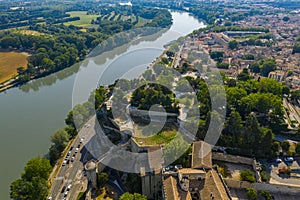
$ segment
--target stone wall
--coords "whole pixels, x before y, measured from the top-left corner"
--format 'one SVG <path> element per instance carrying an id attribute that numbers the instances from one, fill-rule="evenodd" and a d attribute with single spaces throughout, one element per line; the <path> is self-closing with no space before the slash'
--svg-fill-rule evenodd
<path id="1" fill-rule="evenodd" d="M 226 154 L 216 152 L 212 152 L 212 159 L 214 160 L 227 162 L 232 163 L 240 164 L 244 164 L 253 166 L 253 161 L 255 160 L 250 158 L 239 156 L 237 156 Z"/>
<path id="2" fill-rule="evenodd" d="M 148 145 L 138 144 L 134 138 L 131 138 L 130 140 L 131 152 L 137 153 L 146 152 L 147 152 L 149 148 L 154 146 L 156 145 Z"/>
<path id="3" fill-rule="evenodd" d="M 264 190 L 266 190 L 272 193 L 280 193 L 287 194 L 300 195 L 300 187 L 283 185 L 277 184 L 259 183 L 248 183 L 250 182 L 236 180 L 230 179 L 226 178 L 228 179 L 224 179 L 228 187 L 231 188 L 243 189 L 250 188 L 254 188 L 259 191 Z"/>

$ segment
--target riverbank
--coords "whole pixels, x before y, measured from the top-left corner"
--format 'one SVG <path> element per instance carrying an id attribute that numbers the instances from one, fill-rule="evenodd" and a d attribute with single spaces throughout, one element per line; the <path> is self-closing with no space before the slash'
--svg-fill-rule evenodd
<path id="1" fill-rule="evenodd" d="M 25 70 L 27 67 L 28 62 L 27 58 L 29 57 L 29 54 L 24 52 L 10 51 L 0 51 L 0 91 L 2 85 L 6 85 L 7 82 L 11 82 L 10 80 L 14 79 L 16 78 L 18 74 L 17 70 L 19 67 L 23 67 Z"/>
<path id="2" fill-rule="evenodd" d="M 1 200 L 9 200 L 9 186 L 11 182 L 19 178 L 24 166 L 29 159 L 38 155 L 43 155 L 47 152 L 50 145 L 49 137 L 58 129 L 65 127 L 64 120 L 67 114 L 72 108 L 72 99 L 74 87 L 78 82 L 80 86 L 92 88 L 95 87 L 100 74 L 104 73 L 105 83 L 110 84 L 127 72 L 135 67 L 144 64 L 149 64 L 164 51 L 163 46 L 169 42 L 187 34 L 198 28 L 204 27 L 205 25 L 187 13 L 172 12 L 173 22 L 172 26 L 168 31 L 153 37 L 149 37 L 136 43 L 117 48 L 110 52 L 105 53 L 105 55 L 92 58 L 88 58 L 84 61 L 73 66 L 57 72 L 45 77 L 33 80 L 23 85 L 19 88 L 12 88 L 4 92 L 0 93 L 1 125 L 0 155 L 0 159 L 10 163 L 10 167 L 0 170 L 0 175 L 1 179 L 0 186 Z M 80 97 L 80 102 L 85 102 L 90 94 L 89 89 L 85 89 L 83 94 L 78 94 Z M 80 79 L 76 78 L 80 73 Z"/>

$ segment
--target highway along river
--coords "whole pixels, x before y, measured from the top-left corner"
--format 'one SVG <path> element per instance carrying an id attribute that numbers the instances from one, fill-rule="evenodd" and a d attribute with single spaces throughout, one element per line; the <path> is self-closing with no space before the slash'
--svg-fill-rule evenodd
<path id="1" fill-rule="evenodd" d="M 0 94 L 0 125 L 1 129 L 0 134 L 0 159 L 2 164 L 0 168 L 0 199 L 5 200 L 9 199 L 9 186 L 11 182 L 19 178 L 27 161 L 31 158 L 39 155 L 43 155 L 47 152 L 50 145 L 50 136 L 58 129 L 64 127 L 64 120 L 67 114 L 72 109 L 72 98 L 74 84 L 84 92 L 75 92 L 75 103 L 86 101 L 90 92 L 83 89 L 95 87 L 96 83 L 91 81 L 96 78 L 95 75 L 99 76 L 99 69 L 103 71 L 104 68 L 109 68 L 103 74 L 100 84 L 107 84 L 112 83 L 124 73 L 134 67 L 144 64 L 144 68 L 146 68 L 146 63 L 150 63 L 163 52 L 164 45 L 199 28 L 206 26 L 188 13 L 172 12 L 173 20 L 173 24 L 170 29 L 154 38 L 149 38 L 122 48 L 118 48 L 108 53 L 105 60 L 103 57 L 96 57 L 88 59 L 69 68 L 41 79 L 34 80 L 19 88 L 12 88 Z M 80 76 L 76 77 L 79 72 Z"/>

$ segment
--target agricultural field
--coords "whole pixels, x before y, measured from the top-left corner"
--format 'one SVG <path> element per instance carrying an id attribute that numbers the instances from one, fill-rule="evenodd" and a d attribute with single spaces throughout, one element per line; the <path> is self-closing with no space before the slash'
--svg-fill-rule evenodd
<path id="1" fill-rule="evenodd" d="M 64 25 L 69 26 L 69 25 L 80 26 L 87 26 L 91 25 L 91 21 L 94 19 L 95 21 L 96 19 L 99 15 L 87 15 L 87 12 L 83 11 L 74 11 L 72 12 L 67 12 L 67 14 L 70 14 L 70 17 L 80 17 L 80 20 L 69 22 L 64 23 Z"/>
<path id="2" fill-rule="evenodd" d="M 12 78 L 17 75 L 17 68 L 21 66 L 25 68 L 27 67 L 27 63 L 28 63 L 27 59 L 28 55 L 27 53 L 9 52 L 0 52 L 0 83 L 2 83 Z"/>
<path id="3" fill-rule="evenodd" d="M 136 27 L 140 27 L 146 23 L 149 22 L 151 22 L 151 20 L 147 20 L 141 17 L 133 15 L 124 15 L 113 11 L 106 14 L 98 15 L 87 15 L 87 12 L 83 11 L 74 11 L 72 12 L 66 12 L 71 15 L 69 16 L 72 17 L 80 17 L 80 20 L 68 22 L 64 23 L 64 25 L 69 26 L 69 25 L 82 26 L 87 26 L 91 25 L 91 21 L 93 20 L 97 21 L 98 16 L 101 23 L 105 22 L 124 21 L 131 20 L 131 21 L 135 26 Z"/>
<path id="4" fill-rule="evenodd" d="M 148 20 L 138 16 L 133 15 L 129 15 L 115 14 L 115 12 L 111 12 L 111 13 L 103 15 L 100 16 L 100 21 L 103 22 L 108 21 L 106 22 L 120 21 L 124 21 L 131 20 L 131 21 L 133 25 L 134 23 L 135 27 L 140 27 L 148 22 L 151 22 L 151 20 Z"/>

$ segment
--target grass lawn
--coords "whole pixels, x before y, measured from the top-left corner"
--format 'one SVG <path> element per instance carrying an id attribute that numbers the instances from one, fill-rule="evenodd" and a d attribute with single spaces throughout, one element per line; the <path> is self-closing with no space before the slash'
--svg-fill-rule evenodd
<path id="1" fill-rule="evenodd" d="M 175 130 L 169 130 L 167 131 L 163 131 L 149 137 L 143 137 L 135 135 L 134 139 L 138 142 L 137 143 L 145 145 L 156 145 L 167 144 L 176 137 L 176 136 L 178 132 Z"/>
<path id="2" fill-rule="evenodd" d="M 27 60 L 28 55 L 27 53 L 9 52 L 0 52 L 0 83 L 2 83 L 12 78 L 17 75 L 17 68 L 21 66 L 25 68 L 27 68 L 28 61 Z"/>
<path id="3" fill-rule="evenodd" d="M 64 23 L 64 25 L 69 26 L 69 25 L 82 26 L 86 26 L 91 25 L 91 21 L 94 19 L 95 19 L 100 15 L 87 15 L 87 12 L 83 11 L 72 11 L 74 12 L 69 12 L 66 14 L 70 14 L 70 17 L 80 17 L 80 20 L 69 22 Z"/>

